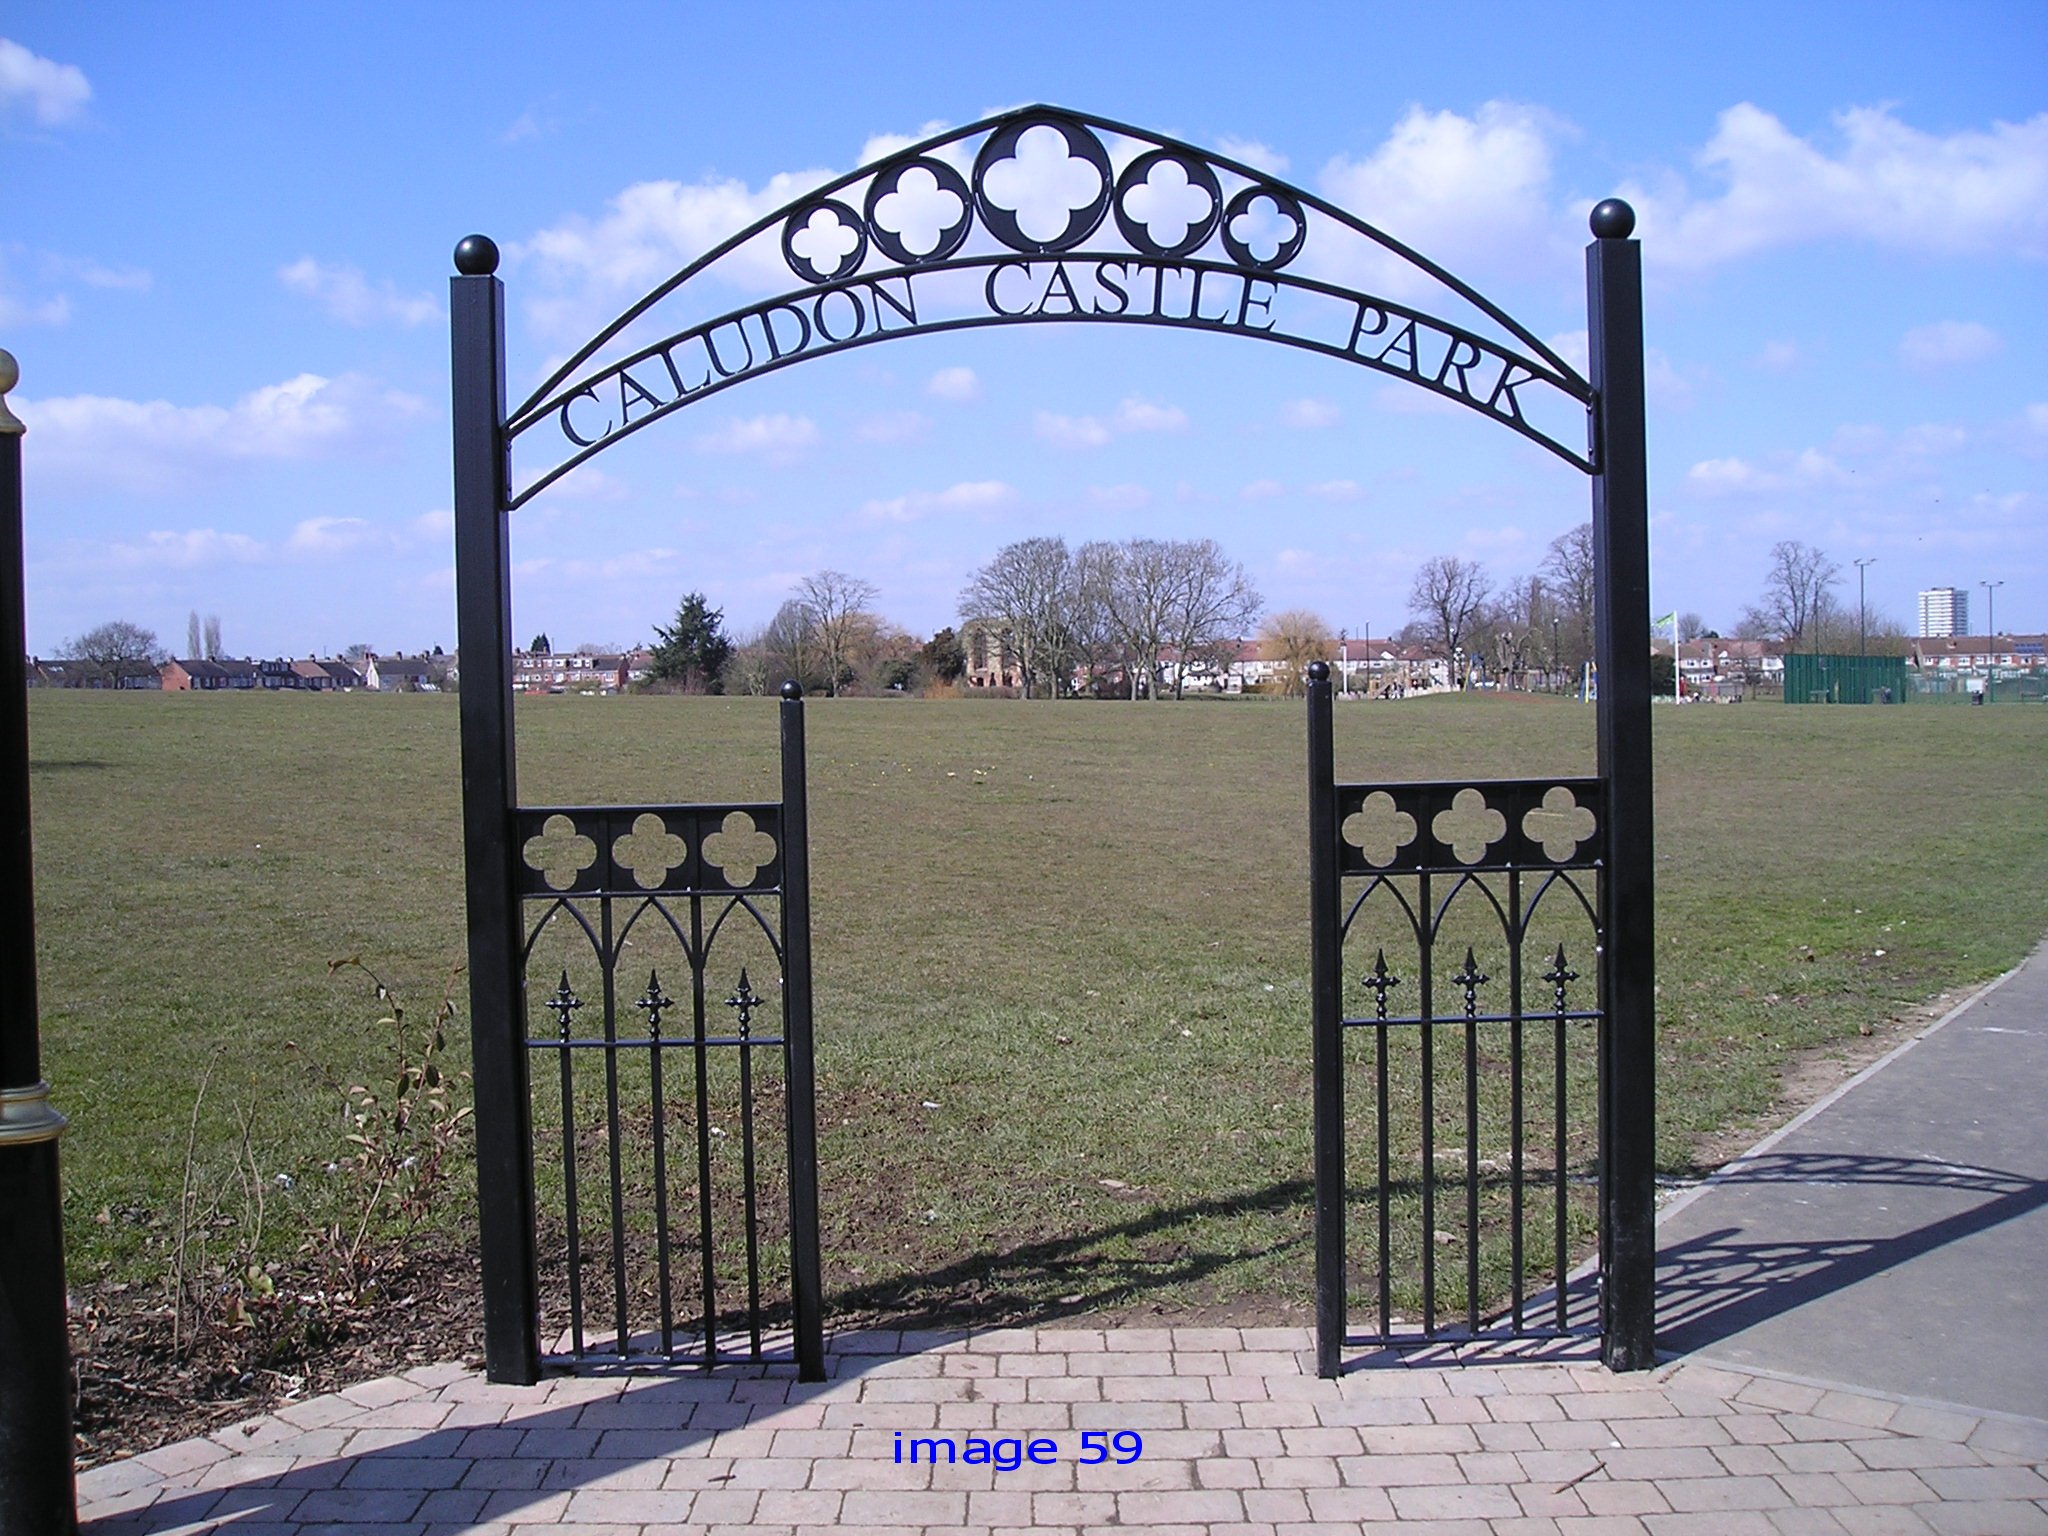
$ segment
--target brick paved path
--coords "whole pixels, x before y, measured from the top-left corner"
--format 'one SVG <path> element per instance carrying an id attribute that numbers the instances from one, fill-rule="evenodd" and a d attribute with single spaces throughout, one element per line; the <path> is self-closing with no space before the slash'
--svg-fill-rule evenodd
<path id="1" fill-rule="evenodd" d="M 1388 1525 L 1445 1536 L 1938 1534 L 2048 1534 L 2048 1422 L 1963 1413 L 1690 1363 L 1620 1378 L 1586 1362 L 1390 1366 L 1319 1381 L 1301 1329 L 1206 1329 L 1016 1330 L 971 1336 L 856 1334 L 834 1342 L 829 1383 L 808 1386 L 759 1370 L 690 1377 L 561 1377 L 529 1389 L 497 1387 L 456 1366 L 415 1370 L 81 1475 L 81 1514 L 90 1536 L 491 1533 L 502 1536 L 616 1533 L 1020 1530 L 1226 1533 L 1339 1531 Z M 1034 1440 L 1046 1465 L 898 1464 L 900 1440 L 950 1438 L 964 1458 L 976 1438 L 1020 1459 Z M 1084 1432 L 1132 1431 L 1144 1441 L 1136 1461 L 1081 1465 Z"/>

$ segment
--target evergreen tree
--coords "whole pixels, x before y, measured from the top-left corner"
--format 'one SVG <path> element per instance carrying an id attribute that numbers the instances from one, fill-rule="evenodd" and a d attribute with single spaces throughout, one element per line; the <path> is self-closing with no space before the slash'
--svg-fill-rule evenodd
<path id="1" fill-rule="evenodd" d="M 656 626 L 657 643 L 653 649 L 649 677 L 658 684 L 713 694 L 723 692 L 722 673 L 734 647 L 722 629 L 722 610 L 711 609 L 702 593 L 692 592 L 684 595 L 671 626 Z"/>

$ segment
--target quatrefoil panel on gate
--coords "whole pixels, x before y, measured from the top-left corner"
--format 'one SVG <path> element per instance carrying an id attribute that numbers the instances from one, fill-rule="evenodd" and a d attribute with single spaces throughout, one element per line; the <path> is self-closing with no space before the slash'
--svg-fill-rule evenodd
<path id="1" fill-rule="evenodd" d="M 523 863 L 543 889 L 557 892 L 568 891 L 583 883 L 581 876 L 598 863 L 599 852 L 597 843 L 579 830 L 577 822 L 569 814 L 549 814 L 530 830 L 522 845 Z"/>
<path id="2" fill-rule="evenodd" d="M 1547 788 L 1539 805 L 1522 815 L 1520 825 L 1524 836 L 1540 847 L 1544 856 L 1554 862 L 1565 863 L 1579 857 L 1583 846 L 1595 837 L 1599 829 L 1598 817 L 1569 786 L 1560 784 Z"/>
<path id="3" fill-rule="evenodd" d="M 778 840 L 762 827 L 747 809 L 735 808 L 719 819 L 716 830 L 700 839 L 701 860 L 706 867 L 704 884 L 715 887 L 720 876 L 732 889 L 747 889 L 763 883 L 759 878 L 763 870 L 775 862 L 779 853 Z"/>
<path id="4" fill-rule="evenodd" d="M 635 816 L 626 835 L 615 837 L 611 845 L 613 862 L 624 875 L 643 890 L 653 891 L 669 885 L 671 873 L 684 867 L 688 851 L 686 840 L 670 830 L 666 819 L 659 812 L 647 811 Z M 623 887 L 626 878 L 616 882 Z"/>
<path id="5" fill-rule="evenodd" d="M 1449 807 L 1430 818 L 1431 837 L 1460 865 L 1477 865 L 1486 860 L 1490 849 L 1508 833 L 1508 818 L 1488 801 L 1487 793 L 1476 787 L 1467 786 L 1458 790 Z"/>

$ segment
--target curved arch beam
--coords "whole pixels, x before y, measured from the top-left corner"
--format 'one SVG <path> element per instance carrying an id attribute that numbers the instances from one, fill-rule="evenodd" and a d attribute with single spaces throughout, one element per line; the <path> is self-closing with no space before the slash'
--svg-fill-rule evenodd
<path id="1" fill-rule="evenodd" d="M 1047 321 L 1170 325 L 1266 339 L 1362 364 L 1419 385 L 1507 425 L 1589 474 L 1593 456 L 1578 446 L 1593 389 L 1552 348 L 1482 295 L 1391 236 L 1321 198 L 1230 158 L 1103 118 L 1035 105 L 931 137 L 883 161 L 845 174 L 748 226 L 665 280 L 592 338 L 505 419 L 508 440 L 553 419 L 561 448 L 508 504 L 515 508 L 595 453 L 680 407 L 791 363 L 898 335 Z M 617 362 L 593 364 L 601 351 L 694 277 L 779 228 L 783 261 L 804 286 L 689 325 Z M 1391 299 L 1285 270 L 1310 242 L 1312 213 L 1457 297 L 1503 332 L 1505 342 Z M 1034 128 L 1063 135 L 1069 155 L 1093 169 L 1097 191 L 1051 236 L 1003 204 L 998 174 Z M 912 170 L 929 179 L 931 195 L 958 203 L 958 217 L 917 244 L 888 222 L 890 198 Z M 1159 169 L 1177 170 L 1183 190 L 1208 203 L 1200 216 L 1163 217 L 1144 197 Z M 1101 134 L 1147 146 L 1116 173 Z M 965 153 L 980 138 L 970 185 L 941 152 Z M 977 232 L 981 248 L 960 255 Z"/>

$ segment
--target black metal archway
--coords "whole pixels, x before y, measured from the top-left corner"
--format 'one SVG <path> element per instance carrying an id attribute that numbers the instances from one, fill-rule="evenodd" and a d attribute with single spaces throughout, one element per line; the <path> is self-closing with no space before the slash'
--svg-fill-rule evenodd
<path id="1" fill-rule="evenodd" d="M 998 325 L 1076 323 L 1166 325 L 1274 342 L 1392 375 L 1496 421 L 1589 477 L 1597 558 L 1598 773 L 1573 808 L 1597 807 L 1598 839 L 1558 843 L 1553 863 L 1597 869 L 1598 979 L 1600 1336 L 1608 1364 L 1630 1370 L 1653 1364 L 1653 893 L 1647 515 L 1640 254 L 1627 204 L 1595 207 L 1587 256 L 1590 380 L 1481 294 L 1364 220 L 1253 166 L 1107 119 L 1036 105 L 934 136 L 840 178 L 746 228 L 663 282 L 594 337 L 516 408 L 507 405 L 503 287 L 492 242 L 474 235 L 459 244 L 451 290 L 455 498 L 466 866 L 488 1372 L 493 1380 L 533 1381 L 540 1362 L 529 1051 L 556 1051 L 568 1105 L 572 1046 L 601 1046 L 610 1073 L 622 1053 L 610 903 L 654 904 L 696 967 L 705 956 L 667 902 L 746 904 L 771 895 L 780 902 L 779 933 L 754 911 L 785 970 L 782 1029 L 793 1351 L 804 1376 L 822 1372 L 800 699 L 783 704 L 785 797 L 778 806 L 521 807 L 514 787 L 509 513 L 583 462 L 654 422 L 757 375 L 892 337 Z M 1310 875 L 1312 889 L 1319 1369 L 1334 1375 L 1346 1340 L 1344 1029 L 1437 1021 L 1427 1006 L 1415 1020 L 1345 1017 L 1343 878 L 1371 872 L 1346 851 L 1345 824 L 1373 794 L 1422 810 L 1474 786 L 1344 786 L 1334 779 L 1325 681 L 1311 700 Z M 579 918 L 604 971 L 603 1033 L 574 1041 L 567 976 L 556 999 L 558 1038 L 528 1039 L 529 902 L 562 904 L 565 892 L 604 903 L 599 923 Z M 1441 855 L 1446 875 L 1542 870 L 1546 831 L 1536 823 L 1503 843 L 1505 864 L 1426 838 L 1401 867 Z M 736 812 L 774 830 L 768 860 L 709 873 L 698 837 Z M 657 1079 L 664 1048 L 690 1051 L 701 1085 L 709 1050 L 739 1043 L 707 1032 L 702 968 L 695 973 L 694 1034 L 664 1039 L 660 987 L 643 997 Z M 531 852 L 557 816 L 604 837 L 559 880 Z M 711 297 L 736 272 L 757 292 L 783 270 L 798 286 L 733 308 Z M 649 878 L 620 848 L 640 837 L 678 840 Z M 1494 787 L 1520 814 L 1541 812 L 1547 782 Z M 616 1141 L 612 1144 L 614 1255 L 624 1265 Z M 718 1358 L 717 1321 L 707 1294 L 703 1363 Z M 1466 1020 L 1476 1024 L 1477 971 L 1468 965 Z M 664 1293 L 667 1282 L 666 1213 L 658 1211 Z"/>

